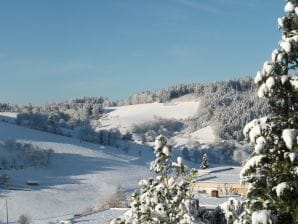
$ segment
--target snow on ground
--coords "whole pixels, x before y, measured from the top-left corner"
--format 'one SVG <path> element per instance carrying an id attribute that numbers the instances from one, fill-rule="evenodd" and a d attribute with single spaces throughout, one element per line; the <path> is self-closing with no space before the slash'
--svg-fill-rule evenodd
<path id="1" fill-rule="evenodd" d="M 103 224 L 107 223 L 116 217 L 123 215 L 127 209 L 124 210 L 120 209 L 121 210 L 115 209 L 107 209 L 109 210 L 104 210 L 104 211 L 93 214 L 86 216 L 81 217 L 75 220 L 76 223 L 93 224 Z"/>
<path id="2" fill-rule="evenodd" d="M 217 138 L 211 126 L 208 126 L 188 134 L 181 134 L 176 136 L 172 138 L 175 141 L 175 146 L 179 147 L 178 146 L 191 144 L 195 142 L 197 142 L 205 144 L 212 143 L 216 142 Z"/>
<path id="3" fill-rule="evenodd" d="M 18 113 L 10 112 L 0 112 L 0 121 L 2 121 L 10 123 L 15 123 L 17 116 Z"/>
<path id="4" fill-rule="evenodd" d="M 11 112 L 0 112 L 0 116 L 13 118 L 17 118 L 17 114 L 19 113 Z"/>
<path id="5" fill-rule="evenodd" d="M 190 118 L 196 115 L 200 108 L 200 102 L 194 96 L 190 94 L 173 100 L 169 103 L 155 103 L 143 104 L 131 105 L 115 107 L 110 107 L 106 109 L 106 112 L 101 120 L 101 129 L 119 128 L 121 132 L 126 133 L 124 132 L 132 130 L 133 126 L 153 122 L 159 119 L 172 119 L 178 120 Z M 191 133 L 180 134 L 172 138 L 177 146 L 186 145 L 189 141 L 189 139 L 194 142 L 198 142 L 207 144 L 216 142 L 217 138 L 211 126 L 208 126 L 201 129 Z"/>
<path id="6" fill-rule="evenodd" d="M 240 179 L 239 173 L 242 167 L 221 166 L 219 167 L 208 168 L 203 170 L 199 170 L 197 180 L 197 185 L 202 186 L 199 188 L 207 193 L 195 192 L 195 196 L 199 198 L 200 205 L 207 208 L 213 209 L 227 201 L 230 197 L 237 198 L 241 200 L 244 198 L 239 195 L 234 195 L 231 191 L 235 185 L 239 185 Z M 219 190 L 219 197 L 211 197 L 211 190 Z"/>
<path id="7" fill-rule="evenodd" d="M 189 94 L 176 98 L 172 99 L 171 101 L 172 103 L 179 102 L 194 102 L 198 100 L 198 96 L 196 96 L 193 94 Z"/>
<path id="8" fill-rule="evenodd" d="M 213 209 L 220 205 L 224 203 L 232 197 L 238 199 L 244 199 L 240 196 L 231 195 L 223 196 L 222 196 L 218 198 L 212 197 L 211 198 L 209 194 L 204 194 L 200 193 L 196 195 L 199 199 L 200 203 L 200 206 L 205 207 L 209 209 Z"/>
<path id="9" fill-rule="evenodd" d="M 188 102 L 179 102 L 161 103 L 157 103 L 141 104 L 124 106 L 116 107 L 111 107 L 106 109 L 107 112 L 101 120 L 103 128 L 118 128 L 122 131 L 131 130 L 134 124 L 139 124 L 151 122 L 160 118 L 171 119 L 184 119 L 195 116 L 197 113 L 200 103 L 196 101 L 190 101 Z"/>
<path id="10" fill-rule="evenodd" d="M 5 220 L 5 200 L 7 197 L 9 210 L 9 219 L 13 224 L 21 214 L 27 214 L 32 217 L 33 223 L 46 223 L 53 221 L 72 218 L 74 214 L 84 212 L 88 208 L 95 206 L 107 196 L 114 192 L 119 183 L 124 188 L 129 196 L 135 189 L 139 180 L 150 176 L 149 167 L 149 162 L 154 159 L 152 152 L 145 146 L 131 144 L 128 155 L 126 155 L 119 149 L 81 142 L 74 138 L 70 138 L 34 130 L 3 122 L 0 122 L 0 143 L 9 139 L 15 139 L 19 141 L 31 143 L 45 149 L 53 149 L 55 153 L 49 168 L 28 168 L 21 170 L 10 170 L 6 172 L 10 177 L 9 184 L 18 187 L 27 187 L 25 183 L 29 180 L 38 181 L 40 185 L 32 187 L 32 191 L 20 191 L 0 189 L 0 220 Z M 121 211 L 115 212 L 107 211 L 78 219 L 82 223 L 104 223 L 114 217 L 120 215 Z M 230 182 L 238 180 L 239 176 L 239 172 L 236 168 L 231 174 L 222 175 L 219 173 L 213 173 L 213 168 L 206 171 L 205 175 L 216 175 L 218 181 L 224 180 Z M 216 205 L 222 202 L 217 200 L 206 195 L 202 195 L 202 203 L 209 205 L 211 204 Z M 127 113 L 128 124 L 132 124 L 133 118 Z M 139 150 L 143 150 L 140 157 Z M 207 127 L 205 131 L 211 131 Z"/>
<path id="11" fill-rule="evenodd" d="M 130 155 L 124 155 L 121 150 L 109 147 L 102 147 L 98 145 L 86 143 L 81 143 L 75 139 L 41 132 L 6 123 L 0 122 L 0 141 L 11 139 L 16 139 L 22 141 L 29 142 L 45 149 L 52 148 L 55 152 L 52 163 L 49 168 L 28 168 L 21 170 L 11 170 L 6 172 L 11 178 L 9 184 L 20 187 L 25 187 L 26 180 L 32 180 L 40 182 L 40 186 L 34 187 L 32 191 L 16 191 L 0 189 L 0 219 L 4 220 L 6 216 L 3 207 L 7 197 L 8 203 L 10 221 L 16 221 L 17 217 L 22 214 L 27 214 L 32 217 L 33 223 L 45 223 L 63 218 L 69 218 L 74 214 L 79 213 L 91 206 L 95 206 L 104 198 L 115 191 L 116 187 L 120 184 L 130 194 L 135 188 L 139 180 L 150 175 L 147 162 L 153 158 L 151 153 L 144 148 L 142 152 L 142 158 L 138 158 L 138 151 L 142 146 L 133 146 L 130 150 Z"/>
<path id="12" fill-rule="evenodd" d="M 243 167 L 235 166 L 219 166 L 221 167 L 216 167 L 208 168 L 203 170 L 199 170 L 198 175 L 200 176 L 198 179 L 198 181 L 203 182 L 211 182 L 230 183 L 240 183 L 240 172 L 242 168 Z"/>

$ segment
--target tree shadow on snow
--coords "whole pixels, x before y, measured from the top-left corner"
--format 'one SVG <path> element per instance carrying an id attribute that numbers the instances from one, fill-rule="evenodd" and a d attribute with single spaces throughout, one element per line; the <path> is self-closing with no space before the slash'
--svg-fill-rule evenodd
<path id="1" fill-rule="evenodd" d="M 103 113 L 106 114 L 110 113 L 116 110 L 112 108 L 105 108 L 104 110 L 103 108 Z"/>
<path id="2" fill-rule="evenodd" d="M 53 155 L 52 160 L 49 167 L 31 167 L 19 170 L 15 170 L 11 169 L 6 171 L 10 178 L 9 185 L 19 187 L 30 187 L 34 190 L 38 190 L 43 189 L 52 188 L 58 185 L 73 184 L 84 184 L 84 180 L 80 176 L 88 174 L 94 174 L 100 172 L 110 171 L 119 169 L 123 169 L 128 164 L 117 160 L 110 159 L 97 157 L 93 157 L 83 156 L 78 154 L 64 153 L 57 153 Z M 39 184 L 36 186 L 26 186 L 27 181 L 35 181 Z"/>

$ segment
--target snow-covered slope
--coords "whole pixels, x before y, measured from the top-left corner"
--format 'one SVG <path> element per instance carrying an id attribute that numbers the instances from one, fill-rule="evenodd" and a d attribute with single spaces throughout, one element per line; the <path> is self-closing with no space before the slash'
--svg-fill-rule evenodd
<path id="1" fill-rule="evenodd" d="M 17 118 L 17 113 L 13 112 L 0 112 L 0 116 L 2 117 Z"/>
<path id="2" fill-rule="evenodd" d="M 153 160 L 153 154 L 146 146 L 131 144 L 127 155 L 120 149 L 81 142 L 77 139 L 60 136 L 38 131 L 0 121 L 0 143 L 10 139 L 30 143 L 44 149 L 53 149 L 55 153 L 50 166 L 46 168 L 28 168 L 20 170 L 11 170 L 6 172 L 10 177 L 9 184 L 15 187 L 26 187 L 26 181 L 31 180 L 39 182 L 39 186 L 33 187 L 32 191 L 20 191 L 0 189 L 0 204 L 0 221 L 6 218 L 4 207 L 6 198 L 8 199 L 9 215 L 9 220 L 15 222 L 20 214 L 27 214 L 32 217 L 33 223 L 45 223 L 68 218 L 100 203 L 104 198 L 113 193 L 119 184 L 127 191 L 128 195 L 134 190 L 139 180 L 150 176 L 149 167 L 149 161 Z M 190 118 L 196 115 L 200 109 L 200 102 L 191 96 L 176 99 L 166 104 L 158 103 L 144 104 L 107 108 L 101 122 L 101 129 L 119 128 L 123 132 L 132 130 L 133 126 L 153 122 L 161 118 L 178 120 Z M 212 143 L 217 140 L 211 125 L 194 132 L 176 133 L 172 139 L 176 146 L 188 144 L 189 142 Z M 0 115 L 8 119 L 15 119 L 16 115 L 9 113 Z M 83 223 L 97 223 L 97 219 L 95 222 L 79 221 Z M 208 197 L 204 202 L 208 203 Z M 177 155 L 181 153 L 178 149 Z"/>
<path id="3" fill-rule="evenodd" d="M 131 144 L 128 155 L 126 155 L 119 149 L 87 143 L 80 143 L 77 139 L 60 136 L 34 130 L 3 122 L 0 122 L 0 143 L 9 139 L 15 139 L 22 142 L 28 142 L 41 148 L 54 150 L 54 154 L 50 167 L 38 168 L 33 167 L 17 170 L 4 171 L 10 176 L 9 185 L 16 187 L 27 188 L 26 181 L 31 180 L 39 182 L 39 186 L 33 186 L 31 191 L 0 189 L 0 220 L 6 219 L 5 210 L 5 200 L 7 197 L 9 212 L 9 219 L 13 224 L 21 214 L 28 214 L 32 219 L 33 223 L 38 223 L 43 224 L 52 221 L 67 219 L 85 211 L 89 208 L 97 205 L 101 202 L 109 195 L 114 192 L 119 184 L 124 188 L 129 195 L 132 193 L 140 179 L 146 178 L 152 174 L 149 171 L 149 161 L 153 160 L 153 156 L 152 151 L 145 146 Z M 78 219 L 80 223 L 100 223 L 104 223 L 113 216 L 114 213 L 107 212 L 100 214 Z M 220 181 L 225 181 L 229 182 L 237 179 L 238 173 L 233 172 L 231 176 L 216 174 L 217 178 L 224 178 Z M 205 194 L 204 199 L 204 203 L 209 204 L 217 204 L 221 201 L 211 200 L 211 202 Z M 141 155 L 138 150 L 142 151 Z"/>
<path id="4" fill-rule="evenodd" d="M 8 198 L 9 216 L 10 221 L 16 221 L 17 217 L 22 214 L 27 214 L 32 217 L 33 223 L 45 223 L 66 217 L 70 217 L 74 214 L 79 213 L 90 207 L 97 205 L 103 198 L 115 191 L 116 187 L 120 184 L 127 190 L 133 190 L 140 179 L 150 175 L 147 162 L 152 159 L 152 154 L 143 146 L 132 145 L 128 155 L 124 155 L 121 150 L 109 147 L 103 147 L 95 144 L 81 143 L 76 139 L 59 136 L 33 130 L 2 122 L 0 122 L 0 141 L 4 141 L 8 139 L 14 139 L 31 143 L 45 149 L 52 148 L 55 152 L 51 165 L 47 168 L 28 168 L 21 170 L 14 170 L 6 171 L 10 177 L 9 184 L 20 187 L 24 186 L 27 180 L 39 181 L 40 186 L 36 187 L 31 191 L 16 191 L 0 189 L 0 194 L 4 196 L 0 198 L 0 219 L 4 220 L 6 216 L 4 207 L 5 203 L 5 198 Z M 142 147 L 143 150 L 141 158 L 139 158 L 138 151 Z"/>
<path id="5" fill-rule="evenodd" d="M 119 129 L 122 133 L 126 133 L 128 131 L 133 133 L 134 126 L 139 126 L 151 124 L 155 122 L 160 122 L 161 119 L 180 121 L 196 116 L 200 110 L 200 99 L 191 94 L 174 99 L 168 103 L 156 103 L 140 104 L 105 108 L 104 113 L 100 121 L 92 121 L 93 126 L 97 127 L 96 130 L 109 129 L 115 128 Z M 208 126 L 194 132 L 184 131 L 177 133 L 173 133 L 173 139 L 176 146 L 181 146 L 186 144 L 190 141 L 202 143 L 214 143 L 217 139 L 211 126 Z M 10 123 L 14 123 L 18 113 L 0 112 L 0 120 L 5 121 Z M 65 133 L 71 133 L 71 130 L 66 130 Z"/>
<path id="6" fill-rule="evenodd" d="M 177 147 L 178 146 L 193 144 L 196 142 L 201 143 L 212 143 L 216 142 L 217 138 L 211 126 L 208 126 L 193 132 L 185 134 L 181 134 L 174 137 L 173 138 L 174 141 Z"/>
<path id="7" fill-rule="evenodd" d="M 200 109 L 200 102 L 193 95 L 187 95 L 173 100 L 169 103 L 157 103 L 141 104 L 124 106 L 114 107 L 107 108 L 105 113 L 101 120 L 101 126 L 98 130 L 102 129 L 119 128 L 120 131 L 124 133 L 132 130 L 134 125 L 139 125 L 146 124 L 154 122 L 159 119 L 176 120 L 181 120 L 191 118 L 197 114 Z M 189 141 L 191 137 L 192 142 L 209 143 L 214 143 L 217 139 L 211 126 L 206 127 L 201 129 L 194 132 L 180 133 L 172 138 L 177 146 L 186 145 Z"/>
<path id="8" fill-rule="evenodd" d="M 0 121 L 2 121 L 10 123 L 15 123 L 17 117 L 17 113 L 11 112 L 0 112 Z"/>
<path id="9" fill-rule="evenodd" d="M 199 106 L 199 102 L 195 101 L 190 101 L 188 102 L 183 102 L 159 103 L 140 104 L 127 106 L 113 107 L 107 108 L 107 112 L 102 120 L 103 127 L 115 128 L 119 128 L 122 130 L 130 130 L 134 124 L 139 124 L 151 122 L 159 118 L 172 119 L 185 119 L 193 116 L 197 113 Z"/>

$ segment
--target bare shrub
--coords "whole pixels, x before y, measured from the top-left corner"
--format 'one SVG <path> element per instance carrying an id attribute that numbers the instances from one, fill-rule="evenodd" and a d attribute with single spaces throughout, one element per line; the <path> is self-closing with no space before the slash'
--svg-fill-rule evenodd
<path id="1" fill-rule="evenodd" d="M 218 186 L 217 189 L 221 195 L 226 195 L 224 196 L 231 195 L 238 195 L 238 191 L 234 188 L 232 184 L 229 184 L 225 183 L 224 186 Z"/>
<path id="2" fill-rule="evenodd" d="M 2 145 L 4 150 L 3 151 L 4 154 L 2 159 L 1 160 L 0 165 L 2 169 L 21 169 L 25 167 L 31 167 L 29 166 L 40 167 L 47 167 L 50 163 L 52 156 L 55 152 L 51 149 L 45 149 L 39 148 L 39 147 L 29 143 L 24 143 L 18 142 L 15 140 L 7 140 Z"/>
<path id="3" fill-rule="evenodd" d="M 127 201 L 125 193 L 122 187 L 120 186 L 118 186 L 115 192 L 107 197 L 103 202 L 103 207 L 106 208 L 123 208 L 127 207 Z"/>
<path id="4" fill-rule="evenodd" d="M 150 141 L 154 140 L 156 136 L 161 134 L 170 137 L 175 132 L 180 131 L 183 127 L 183 123 L 177 120 L 170 119 L 158 118 L 156 121 L 144 123 L 139 125 L 134 125 L 133 128 L 133 133 L 143 134 L 146 141 Z"/>

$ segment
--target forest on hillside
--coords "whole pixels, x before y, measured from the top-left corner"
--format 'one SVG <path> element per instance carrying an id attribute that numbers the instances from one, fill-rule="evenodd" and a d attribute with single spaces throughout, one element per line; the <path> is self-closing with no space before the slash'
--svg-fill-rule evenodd
<path id="1" fill-rule="evenodd" d="M 254 118 L 262 116 L 268 111 L 268 105 L 266 101 L 257 97 L 256 92 L 256 87 L 251 77 L 247 77 L 239 79 L 209 83 L 199 83 L 179 84 L 154 91 L 145 91 L 133 94 L 125 100 L 117 101 L 111 101 L 104 97 L 89 97 L 77 98 L 61 102 L 56 102 L 45 104 L 40 106 L 24 105 L 26 106 L 13 105 L 6 103 L 0 103 L 0 112 L 7 111 L 18 113 L 17 123 L 23 125 L 25 124 L 37 129 L 61 133 L 60 128 L 68 128 L 73 129 L 79 126 L 86 128 L 86 121 L 95 120 L 99 120 L 107 107 L 151 103 L 157 102 L 162 103 L 167 103 L 177 98 L 187 95 L 192 95 L 197 100 L 201 102 L 197 115 L 186 120 L 181 121 L 184 125 L 184 129 L 190 132 L 195 131 L 206 126 L 211 125 L 219 137 L 223 139 L 230 139 L 243 140 L 242 130 L 244 125 Z"/>

